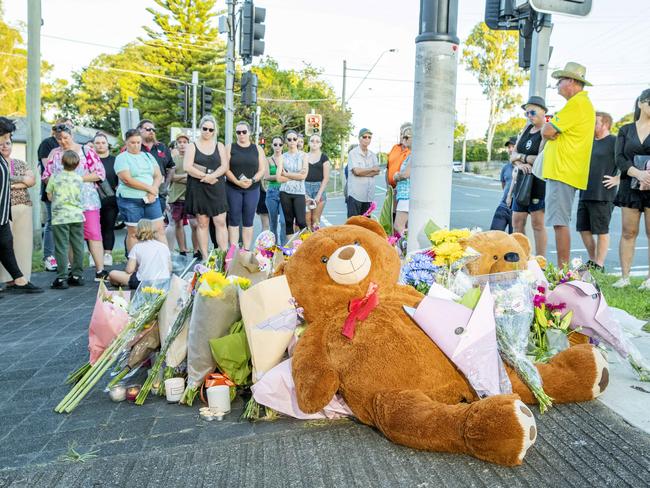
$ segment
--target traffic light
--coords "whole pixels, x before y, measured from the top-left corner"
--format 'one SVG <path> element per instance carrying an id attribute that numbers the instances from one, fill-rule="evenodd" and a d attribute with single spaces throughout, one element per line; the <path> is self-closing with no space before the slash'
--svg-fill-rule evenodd
<path id="1" fill-rule="evenodd" d="M 178 99 L 179 101 L 179 108 L 177 113 L 181 118 L 183 122 L 187 124 L 190 118 L 190 88 L 188 84 L 184 84 L 179 87 Z"/>
<path id="2" fill-rule="evenodd" d="M 262 23 L 265 21 L 266 9 L 259 7 L 255 7 L 252 0 L 245 0 L 242 10 L 241 21 L 240 56 L 242 57 L 244 65 L 251 63 L 254 56 L 261 56 L 264 52 L 264 45 L 265 25 Z"/>
<path id="3" fill-rule="evenodd" d="M 253 72 L 247 71 L 242 74 L 240 85 L 241 85 L 241 98 L 243 106 L 253 106 L 257 104 L 257 90 L 258 80 L 257 76 Z"/>
<path id="4" fill-rule="evenodd" d="M 309 137 L 315 134 L 320 135 L 322 132 L 322 116 L 319 114 L 306 114 L 305 117 L 305 135 Z"/>
<path id="5" fill-rule="evenodd" d="M 491 30 L 518 30 L 518 23 L 519 13 L 517 9 L 516 3 L 522 3 L 515 0 L 486 0 L 485 13 L 485 22 Z"/>
<path id="6" fill-rule="evenodd" d="M 204 85 L 201 85 L 201 116 L 205 115 L 212 112 L 213 105 L 212 100 L 213 102 L 213 94 L 212 96 L 213 89 L 208 87 Z"/>

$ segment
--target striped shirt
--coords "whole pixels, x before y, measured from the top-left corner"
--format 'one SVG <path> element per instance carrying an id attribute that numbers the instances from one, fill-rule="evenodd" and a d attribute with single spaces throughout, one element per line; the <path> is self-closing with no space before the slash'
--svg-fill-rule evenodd
<path id="1" fill-rule="evenodd" d="M 8 223 L 10 219 L 10 185 L 9 166 L 4 157 L 0 156 L 0 225 L 4 225 Z"/>

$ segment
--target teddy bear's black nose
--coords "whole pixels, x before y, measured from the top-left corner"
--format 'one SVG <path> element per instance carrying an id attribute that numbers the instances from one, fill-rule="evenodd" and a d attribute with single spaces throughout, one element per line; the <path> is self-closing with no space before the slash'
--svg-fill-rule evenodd
<path id="1" fill-rule="evenodd" d="M 519 254 L 515 252 L 509 252 L 504 255 L 504 260 L 507 262 L 513 262 L 515 263 L 519 261 L 520 259 Z"/>
<path id="2" fill-rule="evenodd" d="M 355 248 L 353 246 L 349 246 L 345 248 L 339 253 L 338 257 L 343 260 L 349 260 L 354 256 L 355 252 Z"/>

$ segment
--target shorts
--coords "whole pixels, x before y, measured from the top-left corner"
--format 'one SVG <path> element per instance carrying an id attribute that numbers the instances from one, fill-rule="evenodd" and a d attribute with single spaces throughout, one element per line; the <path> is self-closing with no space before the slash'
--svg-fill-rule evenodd
<path id="1" fill-rule="evenodd" d="M 191 216 L 185 212 L 185 204 L 184 200 L 180 200 L 169 204 L 170 208 L 171 217 L 174 222 L 181 222 L 181 221 L 185 224 L 186 222 Z"/>
<path id="2" fill-rule="evenodd" d="M 137 290 L 140 284 L 140 282 L 137 277 L 137 274 L 138 273 L 134 272 L 130 275 L 128 283 L 128 288 L 131 290 Z"/>
<path id="3" fill-rule="evenodd" d="M 576 230 L 579 232 L 588 231 L 595 235 L 609 234 L 609 226 L 614 206 L 612 202 L 604 201 L 580 200 L 578 206 L 576 224 Z"/>
<path id="4" fill-rule="evenodd" d="M 545 199 L 531 199 L 531 203 L 529 205 L 525 206 L 518 205 L 515 198 L 513 198 L 512 203 L 512 211 L 517 212 L 532 213 L 538 211 L 545 211 Z"/>
<path id="5" fill-rule="evenodd" d="M 257 206 L 256 211 L 257 214 L 261 215 L 266 214 L 268 215 L 268 209 L 266 205 L 266 191 L 263 191 L 260 187 L 260 195 Z"/>
<path id="6" fill-rule="evenodd" d="M 576 188 L 560 181 L 548 179 L 546 182 L 546 200 L 548 204 L 545 209 L 545 226 L 570 226 L 572 206 L 576 191 Z"/>
<path id="7" fill-rule="evenodd" d="M 102 241 L 101 227 L 100 222 L 100 209 L 94 210 L 88 210 L 83 212 L 85 220 L 83 227 L 84 240 L 98 241 Z"/>
<path id="8" fill-rule="evenodd" d="M 306 197 L 314 200 L 321 186 L 321 182 L 315 182 L 305 181 L 305 191 Z M 327 201 L 327 196 L 325 190 L 321 197 L 320 201 L 324 203 Z"/>
<path id="9" fill-rule="evenodd" d="M 403 212 L 408 213 L 409 211 L 409 200 L 407 199 L 397 200 L 396 212 Z"/>
<path id="10" fill-rule="evenodd" d="M 137 226 L 139 220 L 145 218 L 154 221 L 163 221 L 163 216 L 159 200 L 158 198 L 152 203 L 145 203 L 142 198 L 127 198 L 118 196 L 117 201 L 120 214 L 126 226 Z"/>

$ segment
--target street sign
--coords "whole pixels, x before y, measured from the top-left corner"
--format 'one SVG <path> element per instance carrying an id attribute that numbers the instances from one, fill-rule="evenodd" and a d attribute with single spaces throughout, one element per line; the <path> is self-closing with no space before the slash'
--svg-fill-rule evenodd
<path id="1" fill-rule="evenodd" d="M 322 132 L 322 116 L 319 114 L 305 114 L 305 136 L 309 137 L 314 134 L 320 135 Z"/>
<path id="2" fill-rule="evenodd" d="M 577 16 L 585 16 L 590 13 L 592 6 L 592 0 L 529 0 L 530 6 L 535 10 L 539 12 L 553 14 L 561 14 Z"/>
<path id="3" fill-rule="evenodd" d="M 136 127 L 140 120 L 139 111 L 138 109 L 125 107 L 120 107 L 120 129 L 123 137 L 128 130 Z"/>

